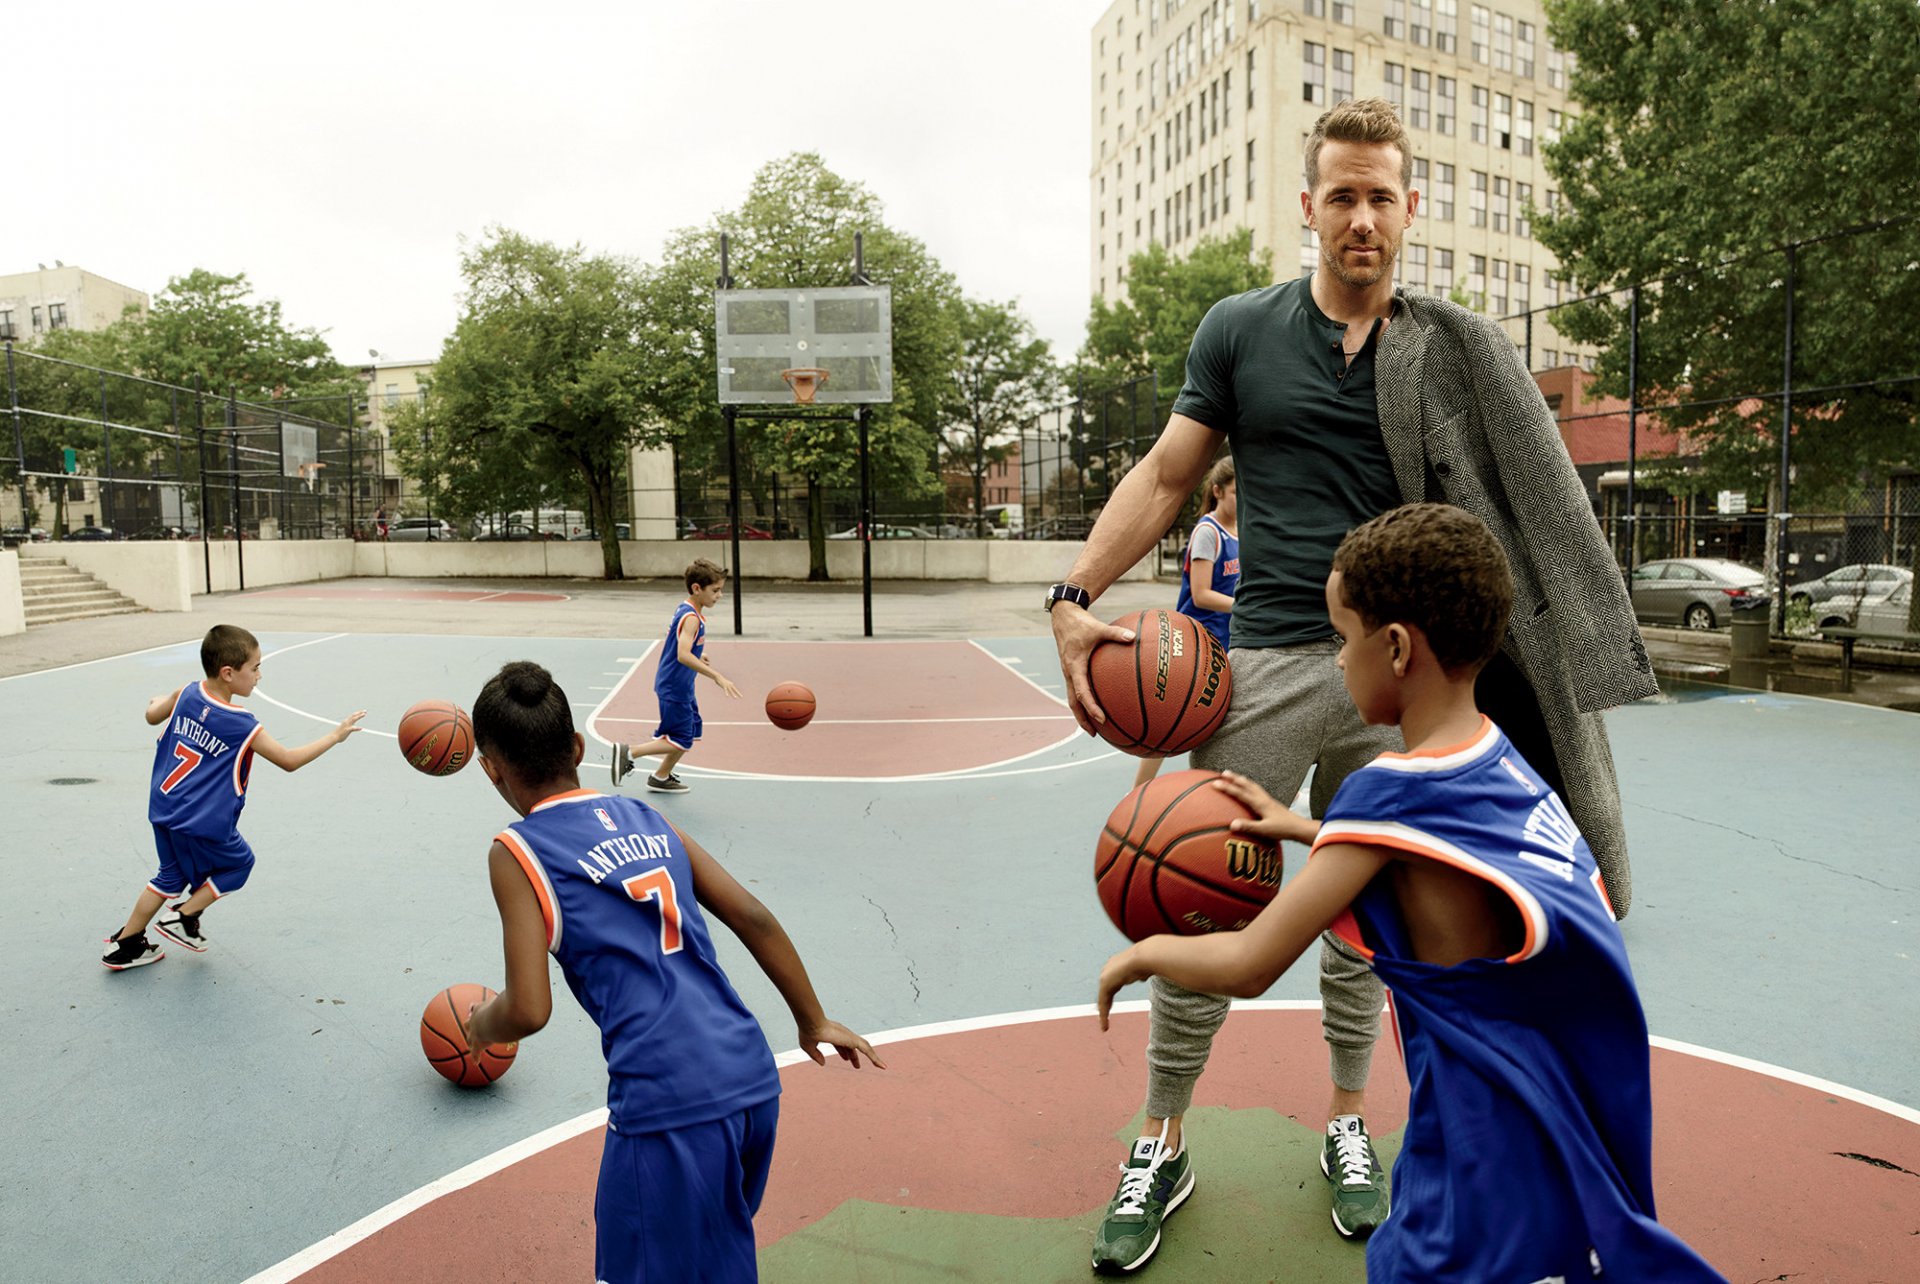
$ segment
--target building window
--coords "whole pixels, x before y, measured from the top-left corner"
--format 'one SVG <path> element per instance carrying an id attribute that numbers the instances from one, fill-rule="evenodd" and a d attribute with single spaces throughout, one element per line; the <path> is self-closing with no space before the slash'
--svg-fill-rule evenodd
<path id="1" fill-rule="evenodd" d="M 1486 87 L 1472 86 L 1471 91 L 1470 128 L 1470 141 L 1476 143 L 1487 143 L 1489 134 L 1490 92 Z"/>
<path id="2" fill-rule="evenodd" d="M 1470 56 L 1474 62 L 1485 64 L 1490 62 L 1490 12 L 1485 6 L 1473 5 L 1470 9 L 1471 32 L 1470 37 Z"/>
<path id="3" fill-rule="evenodd" d="M 1331 87 L 1331 101 L 1336 104 L 1354 98 L 1354 56 L 1352 51 L 1335 49 L 1333 53 L 1333 73 Z"/>
<path id="4" fill-rule="evenodd" d="M 1493 181 L 1492 227 L 1495 232 L 1504 233 L 1508 230 L 1511 219 L 1511 184 L 1509 178 L 1496 176 Z"/>
<path id="5" fill-rule="evenodd" d="M 1535 64 L 1535 30 L 1532 24 L 1522 21 L 1517 23 L 1517 36 L 1514 57 L 1514 68 L 1518 77 L 1525 79 L 1533 79 Z"/>
<path id="6" fill-rule="evenodd" d="M 1205 228 L 1209 220 L 1209 174 L 1204 171 L 1198 177 L 1198 213 L 1197 220 L 1200 227 Z"/>
<path id="7" fill-rule="evenodd" d="M 15 337 L 13 329 L 14 323 L 14 312 L 10 309 L 0 309 L 0 337 L 10 340 Z"/>
<path id="8" fill-rule="evenodd" d="M 1423 290 L 1428 289 L 1428 247 L 1421 245 L 1408 245 L 1406 249 L 1406 263 L 1403 275 L 1405 283 L 1411 287 Z"/>
<path id="9" fill-rule="evenodd" d="M 68 327 L 65 303 L 50 303 L 48 307 L 48 325 L 50 331 L 57 331 Z"/>
<path id="10" fill-rule="evenodd" d="M 1303 102 L 1318 106 L 1326 106 L 1326 46 L 1307 41 L 1304 46 L 1303 65 Z"/>
<path id="11" fill-rule="evenodd" d="M 1407 27 L 1406 18 L 1407 0 L 1385 0 L 1383 27 L 1384 34 L 1389 38 L 1400 39 L 1405 37 Z"/>
<path id="12" fill-rule="evenodd" d="M 1333 0 L 1332 14 L 1334 22 L 1350 26 L 1355 24 L 1355 6 L 1352 0 Z"/>
<path id="13" fill-rule="evenodd" d="M 1250 204 L 1254 198 L 1254 173 L 1255 145 L 1253 141 L 1249 141 L 1246 146 L 1246 185 L 1245 198 Z"/>
<path id="14" fill-rule="evenodd" d="M 1322 18 L 1326 17 L 1326 6 L 1327 0 L 1302 0 L 1302 10 L 1306 16 Z"/>
<path id="15" fill-rule="evenodd" d="M 388 383 L 385 387 L 384 404 L 388 407 L 393 407 L 399 405 L 399 387 L 397 383 Z"/>
<path id="16" fill-rule="evenodd" d="M 1407 116 L 1409 127 L 1424 129 L 1429 128 L 1431 123 L 1431 74 L 1417 69 L 1411 72 L 1411 96 Z"/>
<path id="17" fill-rule="evenodd" d="M 35 334 L 40 334 L 44 332 L 43 309 L 37 305 L 33 305 L 30 309 L 31 331 Z"/>
<path id="18" fill-rule="evenodd" d="M 1221 214 L 1230 214 L 1231 206 L 1231 157 L 1227 156 L 1222 159 L 1220 167 Z"/>
<path id="19" fill-rule="evenodd" d="M 1547 82 L 1550 89 L 1565 90 L 1567 86 L 1567 78 L 1566 55 L 1560 50 L 1549 46 L 1546 57 L 1547 73 Z"/>
<path id="20" fill-rule="evenodd" d="M 1454 217 L 1455 197 L 1455 168 L 1452 164 L 1435 162 L 1434 177 L 1432 215 L 1438 221 L 1452 221 Z"/>
<path id="21" fill-rule="evenodd" d="M 1223 127 L 1230 127 L 1231 99 L 1231 70 L 1223 71 L 1221 82 L 1221 91 L 1218 97 L 1221 114 L 1221 123 Z"/>
<path id="22" fill-rule="evenodd" d="M 1246 94 L 1247 100 L 1245 104 L 1250 114 L 1254 107 L 1254 88 L 1255 84 L 1254 69 L 1255 52 L 1250 49 L 1247 54 L 1246 67 L 1246 73 L 1247 87 Z"/>
<path id="23" fill-rule="evenodd" d="M 1479 255 L 1468 255 L 1466 290 L 1469 296 L 1471 307 L 1484 312 L 1486 308 L 1487 298 L 1487 256 Z"/>
<path id="24" fill-rule="evenodd" d="M 1532 200 L 1532 185 L 1528 183 L 1516 183 L 1515 218 L 1515 234 L 1522 237 L 1530 237 L 1531 230 L 1528 211 Z"/>
<path id="25" fill-rule="evenodd" d="M 1457 53 L 1458 9 L 1458 0 L 1434 0 L 1435 25 L 1434 30 L 1435 35 L 1434 46 L 1437 51 L 1444 53 Z"/>
<path id="26" fill-rule="evenodd" d="M 1494 99 L 1493 140 L 1496 146 L 1505 150 L 1511 150 L 1512 142 L 1512 97 L 1505 94 L 1495 94 Z"/>
<path id="27" fill-rule="evenodd" d="M 1557 142 L 1561 136 L 1565 126 L 1566 116 L 1559 110 L 1549 108 L 1547 115 L 1547 122 L 1545 132 L 1545 141 L 1549 143 Z"/>
<path id="28" fill-rule="evenodd" d="M 1490 311 L 1493 315 L 1504 316 L 1507 312 L 1508 295 L 1507 290 L 1509 261 L 1495 258 L 1492 262 L 1492 290 Z"/>
<path id="29" fill-rule="evenodd" d="M 1393 63 L 1385 63 L 1385 98 L 1404 116 L 1406 107 L 1405 94 L 1405 68 L 1401 65 Z"/>
<path id="30" fill-rule="evenodd" d="M 1486 227 L 1488 219 L 1488 175 L 1484 172 L 1470 171 L 1469 222 L 1471 227 Z"/>
<path id="31" fill-rule="evenodd" d="M 1512 293 L 1512 310 L 1517 313 L 1524 313 L 1530 310 L 1530 268 L 1527 264 L 1515 263 L 1512 269 L 1513 276 Z"/>
<path id="32" fill-rule="evenodd" d="M 1495 14 L 1493 48 L 1493 64 L 1496 70 L 1511 73 L 1514 65 L 1514 19 L 1506 13 Z"/>
<path id="33" fill-rule="evenodd" d="M 1433 271 L 1431 288 L 1433 292 L 1444 296 L 1451 294 L 1455 284 L 1454 277 L 1454 254 L 1452 250 L 1435 247 L 1433 251 Z"/>
<path id="34" fill-rule="evenodd" d="M 1430 46 L 1432 42 L 1433 8 L 1433 0 L 1410 0 L 1411 16 L 1409 36 L 1413 44 L 1424 47 Z"/>
<path id="35" fill-rule="evenodd" d="M 1446 135 L 1453 135 L 1457 128 L 1457 83 L 1455 79 L 1447 76 L 1437 76 L 1436 81 L 1437 96 L 1435 126 L 1437 132 Z"/>
<path id="36" fill-rule="evenodd" d="M 1533 152 L 1534 118 L 1534 104 L 1527 100 L 1517 100 L 1516 105 L 1515 134 L 1515 149 L 1521 156 L 1531 156 Z"/>

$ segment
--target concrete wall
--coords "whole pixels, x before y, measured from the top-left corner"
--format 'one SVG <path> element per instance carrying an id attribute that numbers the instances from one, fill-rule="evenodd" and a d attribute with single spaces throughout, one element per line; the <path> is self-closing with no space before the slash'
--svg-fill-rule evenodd
<path id="1" fill-rule="evenodd" d="M 189 611 L 192 596 L 202 585 L 198 543 L 163 541 L 63 541 L 49 546 L 66 564 L 89 575 L 139 605 L 155 611 Z"/>
<path id="2" fill-rule="evenodd" d="M 23 596 L 19 571 L 19 556 L 14 550 L 0 550 L 0 637 L 25 631 L 26 625 Z"/>
<path id="3" fill-rule="evenodd" d="M 190 550 L 190 577 L 193 593 L 208 591 L 208 559 L 211 563 L 211 591 L 222 592 L 240 589 L 242 568 L 247 589 L 279 584 L 349 577 L 357 574 L 355 550 L 361 546 L 347 540 L 310 540 L 304 541 L 246 540 L 243 547 L 233 540 L 215 540 L 204 555 L 200 543 L 174 545 Z"/>

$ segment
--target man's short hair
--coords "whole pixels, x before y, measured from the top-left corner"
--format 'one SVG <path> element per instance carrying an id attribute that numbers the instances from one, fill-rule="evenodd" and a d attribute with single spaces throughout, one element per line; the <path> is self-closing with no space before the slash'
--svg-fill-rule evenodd
<path id="1" fill-rule="evenodd" d="M 1411 188 L 1413 161 L 1410 140 L 1393 105 L 1384 99 L 1377 98 L 1344 101 L 1319 117 L 1308 138 L 1305 149 L 1305 178 L 1308 192 L 1316 191 L 1319 183 L 1319 155 L 1324 142 L 1333 141 L 1367 144 L 1389 144 L 1398 148 L 1401 156 L 1400 184 L 1403 190 Z"/>
<path id="2" fill-rule="evenodd" d="M 724 582 L 728 578 L 726 570 L 711 560 L 702 558 L 694 560 L 685 570 L 685 585 L 688 590 Z"/>
<path id="3" fill-rule="evenodd" d="M 1396 508 L 1350 531 L 1336 551 L 1332 568 L 1341 574 L 1341 594 L 1346 605 L 1358 614 L 1369 633 L 1394 622 L 1416 627 L 1425 635 L 1441 666 L 1451 675 L 1477 671 L 1498 652 L 1511 610 L 1513 589 L 1509 564 L 1502 548 L 1482 521 L 1459 507 L 1420 502 Z"/>
<path id="4" fill-rule="evenodd" d="M 209 677 L 216 677 L 225 667 L 242 668 L 259 645 L 255 636 L 243 628 L 224 624 L 214 626 L 203 638 L 200 654 L 204 674 Z"/>

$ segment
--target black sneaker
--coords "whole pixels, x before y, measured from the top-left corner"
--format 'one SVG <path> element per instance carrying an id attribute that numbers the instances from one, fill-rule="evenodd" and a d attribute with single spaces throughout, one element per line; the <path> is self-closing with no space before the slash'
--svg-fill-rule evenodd
<path id="1" fill-rule="evenodd" d="M 626 776 L 634 769 L 628 746 L 623 743 L 615 745 L 611 766 L 611 775 L 613 786 L 618 787 Z"/>
<path id="2" fill-rule="evenodd" d="M 195 952 L 206 952 L 209 942 L 200 929 L 201 914 L 188 915 L 180 911 L 180 904 L 169 907 L 176 911 L 176 916 L 159 920 L 155 925 L 156 930 L 170 941 Z"/>
<path id="3" fill-rule="evenodd" d="M 101 959 L 104 966 L 111 970 L 125 970 L 150 964 L 161 960 L 165 956 L 160 947 L 148 941 L 144 933 L 123 939 L 119 937 L 117 929 L 115 934 L 105 940 L 112 948 Z"/>
<path id="4" fill-rule="evenodd" d="M 669 773 L 668 777 L 662 778 L 651 774 L 647 777 L 646 784 L 649 789 L 662 792 L 677 793 L 688 792 L 689 786 L 676 775 Z"/>

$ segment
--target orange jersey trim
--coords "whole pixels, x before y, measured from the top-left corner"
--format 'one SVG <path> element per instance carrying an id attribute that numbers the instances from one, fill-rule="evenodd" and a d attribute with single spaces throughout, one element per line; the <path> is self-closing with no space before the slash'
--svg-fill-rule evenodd
<path id="1" fill-rule="evenodd" d="M 1468 739 L 1449 746 L 1411 751 L 1389 751 L 1380 753 L 1377 758 L 1394 761 L 1413 761 L 1449 757 L 1469 752 L 1480 748 L 1492 729 L 1492 721 L 1482 714 L 1479 729 Z"/>
<path id="2" fill-rule="evenodd" d="M 210 703 L 218 705 L 224 708 L 235 710 L 244 710 L 245 707 L 229 701 L 224 700 L 210 692 L 207 688 L 205 679 L 197 684 L 203 697 Z"/>
<path id="3" fill-rule="evenodd" d="M 546 929 L 548 949 L 550 953 L 559 946 L 561 931 L 557 901 L 543 867 L 521 838 L 511 830 L 504 830 L 494 837 L 514 858 L 527 878 L 536 896 Z"/>

